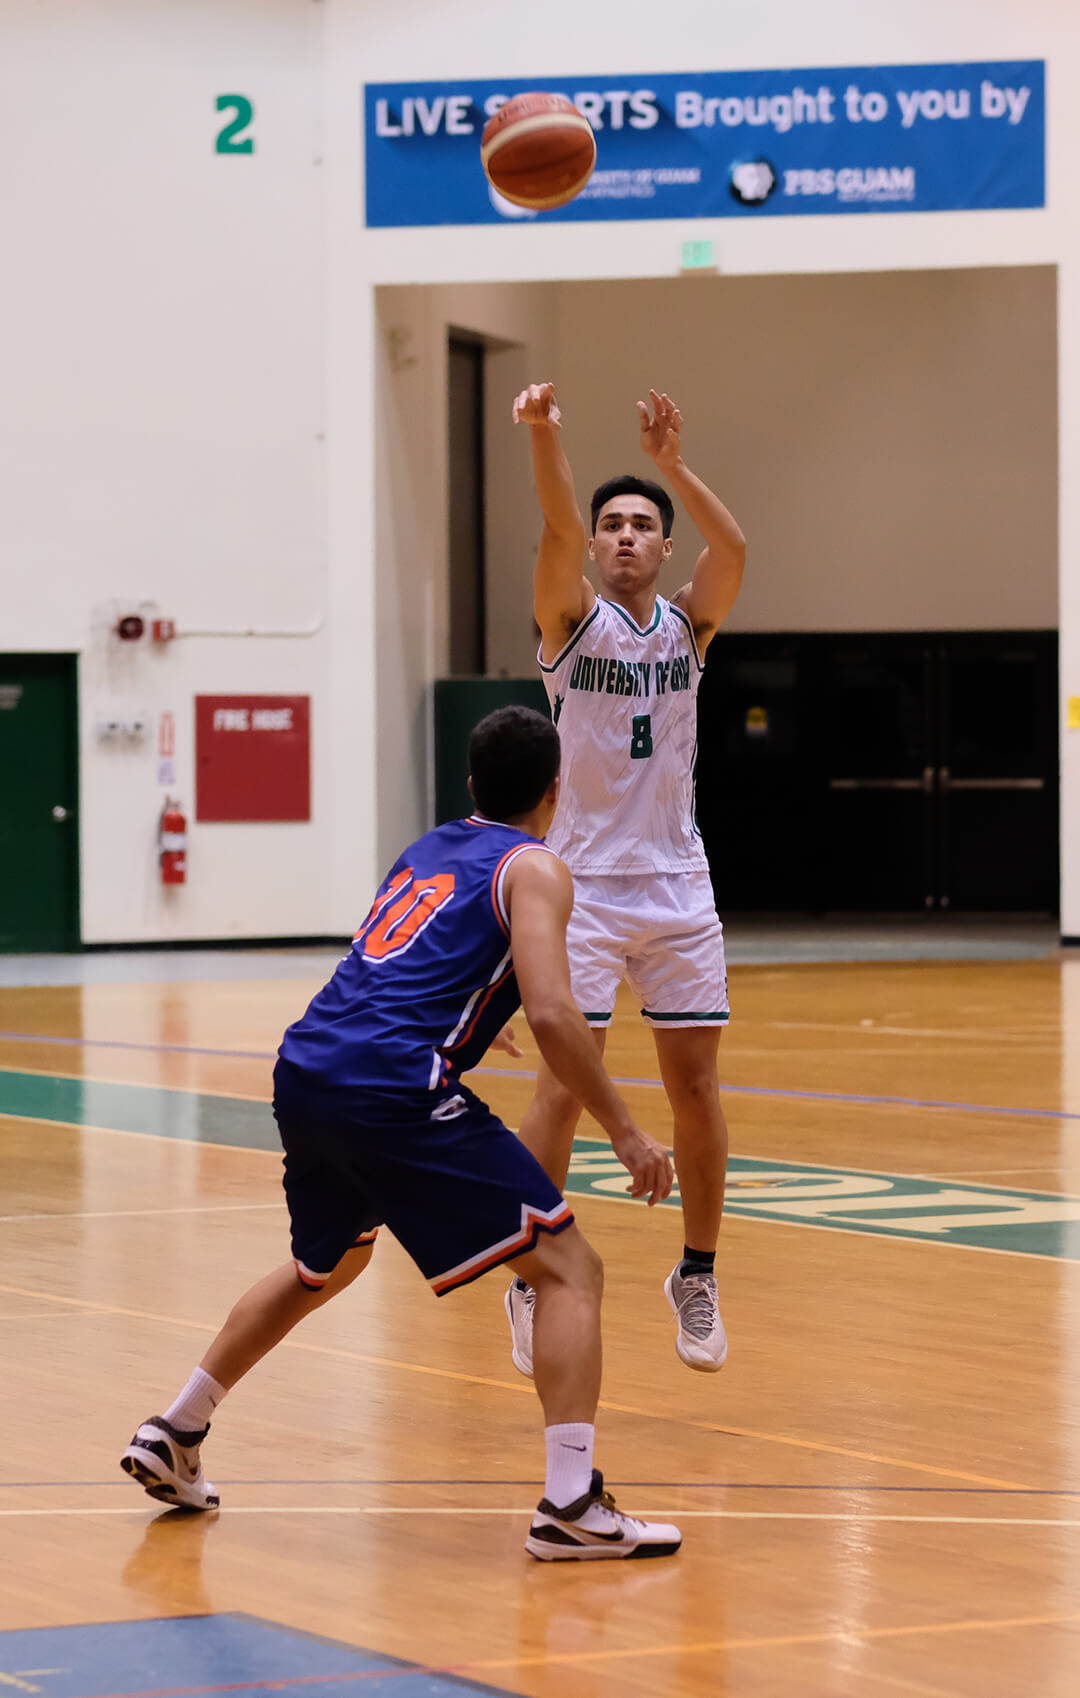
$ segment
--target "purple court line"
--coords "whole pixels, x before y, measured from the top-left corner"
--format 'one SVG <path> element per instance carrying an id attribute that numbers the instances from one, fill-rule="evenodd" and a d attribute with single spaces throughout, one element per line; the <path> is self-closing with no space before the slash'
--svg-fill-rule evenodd
<path id="1" fill-rule="evenodd" d="M 792 1100 L 822 1101 L 871 1106 L 898 1106 L 975 1114 L 1071 1121 L 1080 1121 L 1080 1112 L 1061 1111 L 884 1095 L 871 1095 L 730 1085 L 722 1082 L 721 1089 L 728 1094 L 751 1095 Z M 178 1044 L 144 1043 L 128 1040 L 108 1040 L 0 1031 L 0 1041 L 33 1043 L 74 1047 L 97 1047 L 269 1061 L 276 1059 L 276 1053 L 208 1048 Z M 533 1070 L 483 1066 L 470 1070 L 477 1075 L 534 1080 L 538 1075 Z M 662 1089 L 662 1082 L 655 1078 L 612 1077 L 615 1085 Z"/>
<path id="2" fill-rule="evenodd" d="M 230 1058 L 255 1059 L 263 1061 L 276 1059 L 276 1053 L 208 1048 L 178 1044 L 146 1043 L 129 1040 L 109 1040 L 0 1031 L 0 1041 L 23 1042 L 47 1045 L 77 1047 L 101 1047 L 142 1051 L 179 1053 Z"/>
<path id="3" fill-rule="evenodd" d="M 980 1114 L 1044 1118 L 1067 1121 L 1080 1120 L 1080 1113 L 1074 1112 L 979 1104 L 932 1099 L 916 1099 L 902 1096 L 849 1094 L 833 1092 L 730 1085 L 721 1081 L 720 1090 L 728 1094 L 754 1095 L 772 1098 L 830 1101 L 849 1104 L 899 1106 Z M 536 1074 L 507 1068 L 477 1067 L 471 1071 L 480 1074 L 516 1078 L 524 1077 L 535 1078 Z M 612 1076 L 612 1083 L 621 1086 L 636 1086 L 662 1089 L 662 1082 L 654 1079 Z"/>

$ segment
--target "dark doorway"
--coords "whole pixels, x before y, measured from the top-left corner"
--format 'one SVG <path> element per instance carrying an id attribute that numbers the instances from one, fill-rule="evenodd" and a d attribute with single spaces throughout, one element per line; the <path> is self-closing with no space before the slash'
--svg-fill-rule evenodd
<path id="1" fill-rule="evenodd" d="M 1056 632 L 719 636 L 710 647 L 700 701 L 699 816 L 721 909 L 872 912 L 941 909 L 1056 913 L 1058 902 L 1058 713 Z"/>
<path id="2" fill-rule="evenodd" d="M 72 655 L 0 655 L 0 953 L 70 950 L 79 946 L 78 880 L 77 707 L 76 659 Z"/>
<path id="3" fill-rule="evenodd" d="M 449 665 L 451 676 L 482 675 L 486 668 L 485 615 L 484 458 L 484 345 L 453 333 L 448 342 L 449 465 Z"/>

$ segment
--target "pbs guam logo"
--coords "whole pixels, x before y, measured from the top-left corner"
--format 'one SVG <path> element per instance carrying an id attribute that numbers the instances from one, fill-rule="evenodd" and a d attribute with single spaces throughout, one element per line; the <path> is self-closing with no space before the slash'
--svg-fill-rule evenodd
<path id="1" fill-rule="evenodd" d="M 777 189 L 779 182 L 778 172 L 766 158 L 736 161 L 731 165 L 729 176 L 729 191 L 739 205 L 754 207 L 763 205 Z"/>

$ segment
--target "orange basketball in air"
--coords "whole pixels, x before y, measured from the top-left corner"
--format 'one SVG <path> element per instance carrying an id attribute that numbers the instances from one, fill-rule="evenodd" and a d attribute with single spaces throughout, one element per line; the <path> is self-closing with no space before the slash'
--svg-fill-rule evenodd
<path id="1" fill-rule="evenodd" d="M 566 97 L 555 93 L 531 92 L 515 96 L 497 111 L 484 128 L 481 145 L 481 163 L 492 186 L 513 204 L 536 210 L 552 209 L 569 203 L 587 183 L 596 162 L 595 136 L 587 119 Z"/>

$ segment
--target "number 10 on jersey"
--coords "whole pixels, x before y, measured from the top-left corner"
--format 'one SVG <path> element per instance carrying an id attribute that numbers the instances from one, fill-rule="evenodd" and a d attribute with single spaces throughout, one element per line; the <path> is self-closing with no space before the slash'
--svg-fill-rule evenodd
<path id="1" fill-rule="evenodd" d="M 649 757 L 653 752 L 653 745 L 651 729 L 651 716 L 647 714 L 632 717 L 632 736 L 630 750 L 630 759 L 641 759 Z"/>

